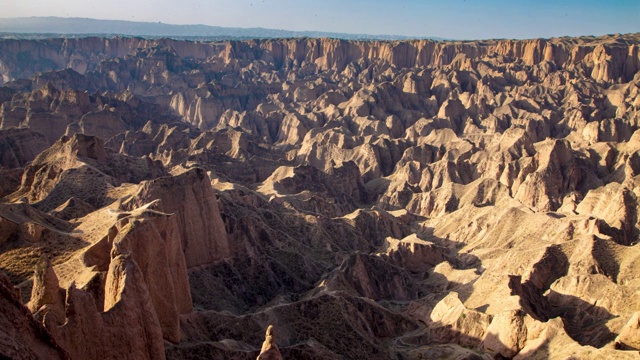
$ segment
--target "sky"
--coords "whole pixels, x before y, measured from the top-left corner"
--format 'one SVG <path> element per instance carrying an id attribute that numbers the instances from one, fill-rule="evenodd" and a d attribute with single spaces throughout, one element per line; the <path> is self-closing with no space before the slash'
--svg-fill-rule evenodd
<path id="1" fill-rule="evenodd" d="M 529 38 L 540 38 L 640 32 L 640 0 L 471 0 L 368 0 L 116 0 L 0 0 L 1 17 L 50 16 L 157 22 L 172 24 L 200 24 L 230 27 L 258 27 L 302 31 L 321 31 L 345 33 L 401 35 L 421 37 L 441 37 L 450 39 Z"/>

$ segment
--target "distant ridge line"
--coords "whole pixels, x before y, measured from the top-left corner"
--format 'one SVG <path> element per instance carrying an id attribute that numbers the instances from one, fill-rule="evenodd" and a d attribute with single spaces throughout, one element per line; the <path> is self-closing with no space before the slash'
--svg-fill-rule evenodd
<path id="1" fill-rule="evenodd" d="M 294 31 L 277 29 L 224 27 L 198 24 L 186 25 L 120 20 L 106 20 L 86 18 L 38 17 L 17 17 L 15 18 L 0 18 L 0 33 L 15 34 L 19 38 L 41 38 L 45 35 L 61 35 L 79 37 L 94 35 L 99 36 L 109 35 L 114 36 L 133 36 L 157 38 L 162 37 L 185 40 L 210 40 L 244 39 L 299 38 L 305 37 L 314 38 L 334 38 L 348 40 L 402 40 L 417 39 L 444 40 L 444 38 L 432 37 L 417 37 L 398 35 L 379 35 L 340 33 L 316 31 Z"/>

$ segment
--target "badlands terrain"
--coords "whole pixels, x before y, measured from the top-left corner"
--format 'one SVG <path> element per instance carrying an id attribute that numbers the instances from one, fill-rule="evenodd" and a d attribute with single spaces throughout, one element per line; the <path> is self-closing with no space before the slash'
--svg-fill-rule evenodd
<path id="1" fill-rule="evenodd" d="M 597 37 L 461 42 L 407 41 L 391 42 L 300 39 L 211 42 L 132 38 L 89 38 L 0 41 L 0 345 L 0 355 L 18 359 L 256 359 L 264 342 L 269 351 L 260 358 L 309 359 L 639 359 L 640 341 L 640 34 Z"/>

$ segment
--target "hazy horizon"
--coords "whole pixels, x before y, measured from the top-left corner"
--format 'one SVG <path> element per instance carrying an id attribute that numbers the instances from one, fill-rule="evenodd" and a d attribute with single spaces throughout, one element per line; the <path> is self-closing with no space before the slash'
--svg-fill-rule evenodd
<path id="1" fill-rule="evenodd" d="M 640 32 L 640 1 L 634 0 L 597 1 L 593 0 L 582 1 L 570 0 L 559 3 L 548 0 L 532 2 L 499 0 L 489 3 L 476 0 L 455 0 L 445 3 L 413 0 L 392 2 L 379 0 L 369 1 L 328 0 L 323 2 L 283 0 L 240 0 L 233 2 L 222 0 L 209 1 L 189 0 L 183 2 L 140 0 L 117 0 L 106 3 L 94 0 L 83 1 L 79 0 L 23 0 L 19 2 L 12 0 L 0 0 L 5 18 L 53 16 L 67 18 L 87 18 L 103 20 L 120 20 L 183 25 L 203 25 L 227 27 L 278 29 L 292 31 L 310 31 L 357 34 L 386 35 L 397 35 L 415 37 L 438 37 L 451 39 L 530 38 L 543 38 L 567 36 L 582 36 Z"/>

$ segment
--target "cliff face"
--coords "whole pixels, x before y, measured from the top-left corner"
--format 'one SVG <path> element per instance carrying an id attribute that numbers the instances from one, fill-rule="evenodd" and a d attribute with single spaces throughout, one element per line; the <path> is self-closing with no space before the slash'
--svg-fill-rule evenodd
<path id="1" fill-rule="evenodd" d="M 0 354 L 5 357 L 13 359 L 39 359 L 43 358 L 52 359 L 70 359 L 69 354 L 58 345 L 53 337 L 43 326 L 34 320 L 27 308 L 22 305 L 17 291 L 11 284 L 4 274 L 0 274 L 0 321 L 2 325 L 0 332 Z"/>
<path id="2" fill-rule="evenodd" d="M 38 263 L 29 308 L 43 322 L 54 337 L 74 359 L 119 359 L 123 358 L 140 359 L 164 359 L 164 340 L 176 343 L 180 341 L 180 315 L 190 313 L 193 309 L 184 253 L 181 246 L 178 224 L 174 216 L 146 209 L 149 206 L 120 214 L 117 220 L 106 216 L 95 216 L 87 225 L 95 230 L 99 228 L 104 231 L 102 238 L 92 239 L 101 232 L 94 232 L 84 240 L 95 241 L 77 252 L 72 260 L 58 268 L 59 278 L 50 263 Z M 114 219 L 116 224 L 109 225 Z"/>
<path id="3" fill-rule="evenodd" d="M 509 61 L 521 61 L 529 66 L 549 61 L 559 68 L 568 69 L 579 68 L 590 73 L 592 78 L 598 81 L 617 82 L 628 82 L 640 68 L 640 60 L 638 52 L 639 39 L 631 35 L 619 38 L 612 38 L 607 43 L 597 42 L 592 38 L 537 40 L 496 40 L 477 42 L 438 42 L 427 40 L 392 42 L 369 41 L 365 42 L 330 39 L 308 39 L 233 41 L 217 43 L 178 41 L 168 39 L 148 40 L 137 38 L 92 38 L 37 40 L 4 40 L 0 42 L 0 85 L 19 78 L 28 78 L 38 72 L 66 69 L 72 69 L 82 74 L 96 69 L 101 61 L 131 55 L 138 50 L 165 46 L 174 49 L 179 57 L 215 62 L 220 69 L 239 61 L 265 60 L 276 68 L 292 63 L 316 64 L 320 69 L 334 69 L 342 72 L 350 62 L 359 62 L 366 66 L 379 60 L 399 68 L 428 67 L 441 67 L 451 64 L 457 55 L 463 54 L 470 59 L 478 59 L 487 56 L 504 56 Z"/>
<path id="4" fill-rule="evenodd" d="M 231 257 L 231 249 L 219 211 L 217 201 L 210 185 L 210 179 L 202 169 L 195 169 L 178 176 L 172 177 L 164 177 L 143 183 L 139 192 L 129 206 L 137 207 L 153 201 L 159 200 L 158 209 L 167 213 L 175 214 L 178 224 L 180 242 L 186 263 L 186 267 L 190 268 L 205 265 Z"/>

